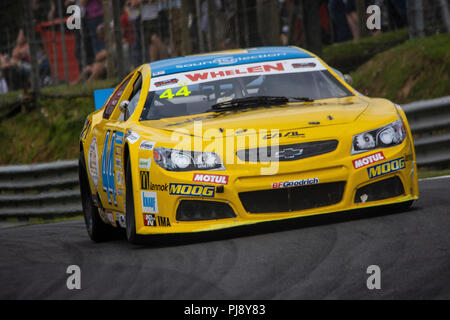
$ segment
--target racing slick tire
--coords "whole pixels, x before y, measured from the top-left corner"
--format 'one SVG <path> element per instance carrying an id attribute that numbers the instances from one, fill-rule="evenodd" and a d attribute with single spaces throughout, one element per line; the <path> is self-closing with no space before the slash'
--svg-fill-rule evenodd
<path id="1" fill-rule="evenodd" d="M 92 199 L 92 194 L 90 189 L 89 182 L 87 175 L 85 160 L 83 151 L 81 150 L 79 160 L 79 171 L 80 189 L 82 204 L 83 214 L 88 234 L 91 240 L 95 242 L 103 242 L 117 238 L 117 231 L 113 227 L 106 224 L 101 220 L 98 209 L 95 205 Z"/>
<path id="2" fill-rule="evenodd" d="M 126 166 L 126 178 L 125 176 L 126 194 L 125 208 L 126 216 L 126 237 L 129 243 L 134 244 L 141 244 L 143 240 L 142 237 L 136 234 L 135 205 L 133 189 L 132 177 L 131 166 L 130 160 L 128 158 Z"/>

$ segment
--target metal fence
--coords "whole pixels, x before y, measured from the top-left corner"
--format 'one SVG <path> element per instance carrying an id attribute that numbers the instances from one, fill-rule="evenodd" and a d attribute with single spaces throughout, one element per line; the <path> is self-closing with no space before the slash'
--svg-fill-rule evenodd
<path id="1" fill-rule="evenodd" d="M 78 174 L 78 160 L 72 161 L 65 161 L 53 163 L 22 166 L 14 166 L 0 167 L 0 217 L 21 217 L 25 218 L 35 216 L 39 217 L 80 214 L 81 210 L 80 192 L 78 187 L 79 183 Z"/>
<path id="2" fill-rule="evenodd" d="M 121 77 L 133 67 L 145 62 L 170 57 L 235 48 L 274 45 L 298 45 L 319 54 L 323 45 L 343 41 L 409 26 L 412 38 L 440 32 L 450 32 L 449 0 L 345 0 L 346 6 L 342 0 L 90 0 L 85 8 L 80 6 L 80 0 L 1 0 L 0 6 L 0 98 L 3 92 L 20 89 L 38 91 L 43 86 L 65 83 L 85 83 L 106 77 Z M 366 27 L 366 8 L 374 3 L 381 8 L 381 30 L 368 31 Z"/>
<path id="3" fill-rule="evenodd" d="M 14 166 L 0 167 L 0 218 L 11 217 L 19 217 L 24 218 L 36 216 L 40 217 L 64 215 L 72 215 L 81 213 L 80 192 L 78 186 L 78 160 L 23 166 Z M 409 120 L 415 139 L 415 145 L 417 156 L 417 162 L 419 166 L 431 166 L 443 168 L 450 168 L 450 96 L 442 98 L 411 103 L 403 106 Z"/>

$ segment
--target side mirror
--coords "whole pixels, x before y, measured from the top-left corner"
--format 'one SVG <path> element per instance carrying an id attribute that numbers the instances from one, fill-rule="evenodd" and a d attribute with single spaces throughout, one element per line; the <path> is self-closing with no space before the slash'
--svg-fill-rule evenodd
<path id="1" fill-rule="evenodd" d="M 344 78 L 345 82 L 350 85 L 352 85 L 353 81 L 352 77 L 350 76 L 352 75 L 346 74 L 345 73 Z"/>
<path id="2" fill-rule="evenodd" d="M 126 113 L 127 110 L 130 102 L 127 100 L 122 101 L 119 105 L 119 109 L 122 113 Z"/>

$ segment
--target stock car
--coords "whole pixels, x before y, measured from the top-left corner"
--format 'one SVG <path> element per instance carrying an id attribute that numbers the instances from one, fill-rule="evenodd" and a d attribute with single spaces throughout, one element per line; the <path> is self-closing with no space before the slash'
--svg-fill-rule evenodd
<path id="1" fill-rule="evenodd" d="M 108 240 L 119 228 L 125 229 L 128 242 L 139 243 L 147 235 L 203 232 L 264 222 L 387 205 L 408 208 L 419 195 L 415 154 L 410 127 L 401 107 L 385 99 L 366 97 L 351 87 L 340 74 L 315 55 L 298 47 L 262 47 L 175 58 L 142 65 L 126 77 L 106 100 L 102 107 L 88 116 L 81 132 L 79 170 L 83 210 L 88 233 L 95 242 Z"/>

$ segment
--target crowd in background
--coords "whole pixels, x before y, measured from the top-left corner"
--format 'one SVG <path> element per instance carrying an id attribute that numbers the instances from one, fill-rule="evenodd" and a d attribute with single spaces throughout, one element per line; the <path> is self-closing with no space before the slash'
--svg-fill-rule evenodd
<path id="1" fill-rule="evenodd" d="M 271 45 L 265 36 L 275 28 L 257 9 L 270 0 L 215 0 L 211 1 L 200 0 L 200 20 L 191 14 L 195 9 L 194 1 L 189 1 L 194 9 L 182 11 L 182 0 L 120 0 L 121 13 L 120 22 L 123 36 L 122 43 L 125 60 L 120 62 L 126 65 L 127 70 L 145 62 L 183 55 L 186 51 L 183 37 L 189 37 L 190 53 L 204 51 L 229 49 L 246 46 Z M 91 81 L 106 77 L 107 52 L 105 42 L 104 2 L 100 0 L 31 0 L 36 25 L 59 18 L 59 12 L 66 14 L 66 8 L 74 4 L 81 7 L 83 34 L 78 30 L 72 30 L 75 39 L 74 54 L 79 66 L 79 77 L 71 82 L 76 83 L 84 80 Z M 355 0 L 318 0 L 320 4 L 319 14 L 322 43 L 329 44 L 360 38 Z M 8 90 L 16 90 L 28 85 L 30 74 L 30 52 L 27 38 L 22 28 L 18 33 L 15 46 L 10 53 L 6 52 L 0 53 L 1 78 L 0 85 L 0 93 Z M 298 6 L 299 0 L 279 0 L 278 6 L 280 22 L 278 27 L 279 45 L 295 44 L 302 45 L 305 37 L 303 19 L 308 9 L 292 10 L 292 6 Z M 383 9 L 383 30 L 404 28 L 407 24 L 407 0 L 367 0 L 365 4 L 377 4 Z M 40 45 L 38 49 L 39 70 L 41 85 L 52 84 L 51 58 L 46 56 L 44 46 Z M 214 6 L 214 17 L 209 13 L 208 7 L 212 2 Z M 210 23 L 214 24 L 215 35 L 211 35 Z M 239 14 L 239 23 L 233 23 L 235 16 Z M 251 30 L 247 30 L 243 24 L 245 20 Z M 204 37 L 203 48 L 199 38 Z"/>

